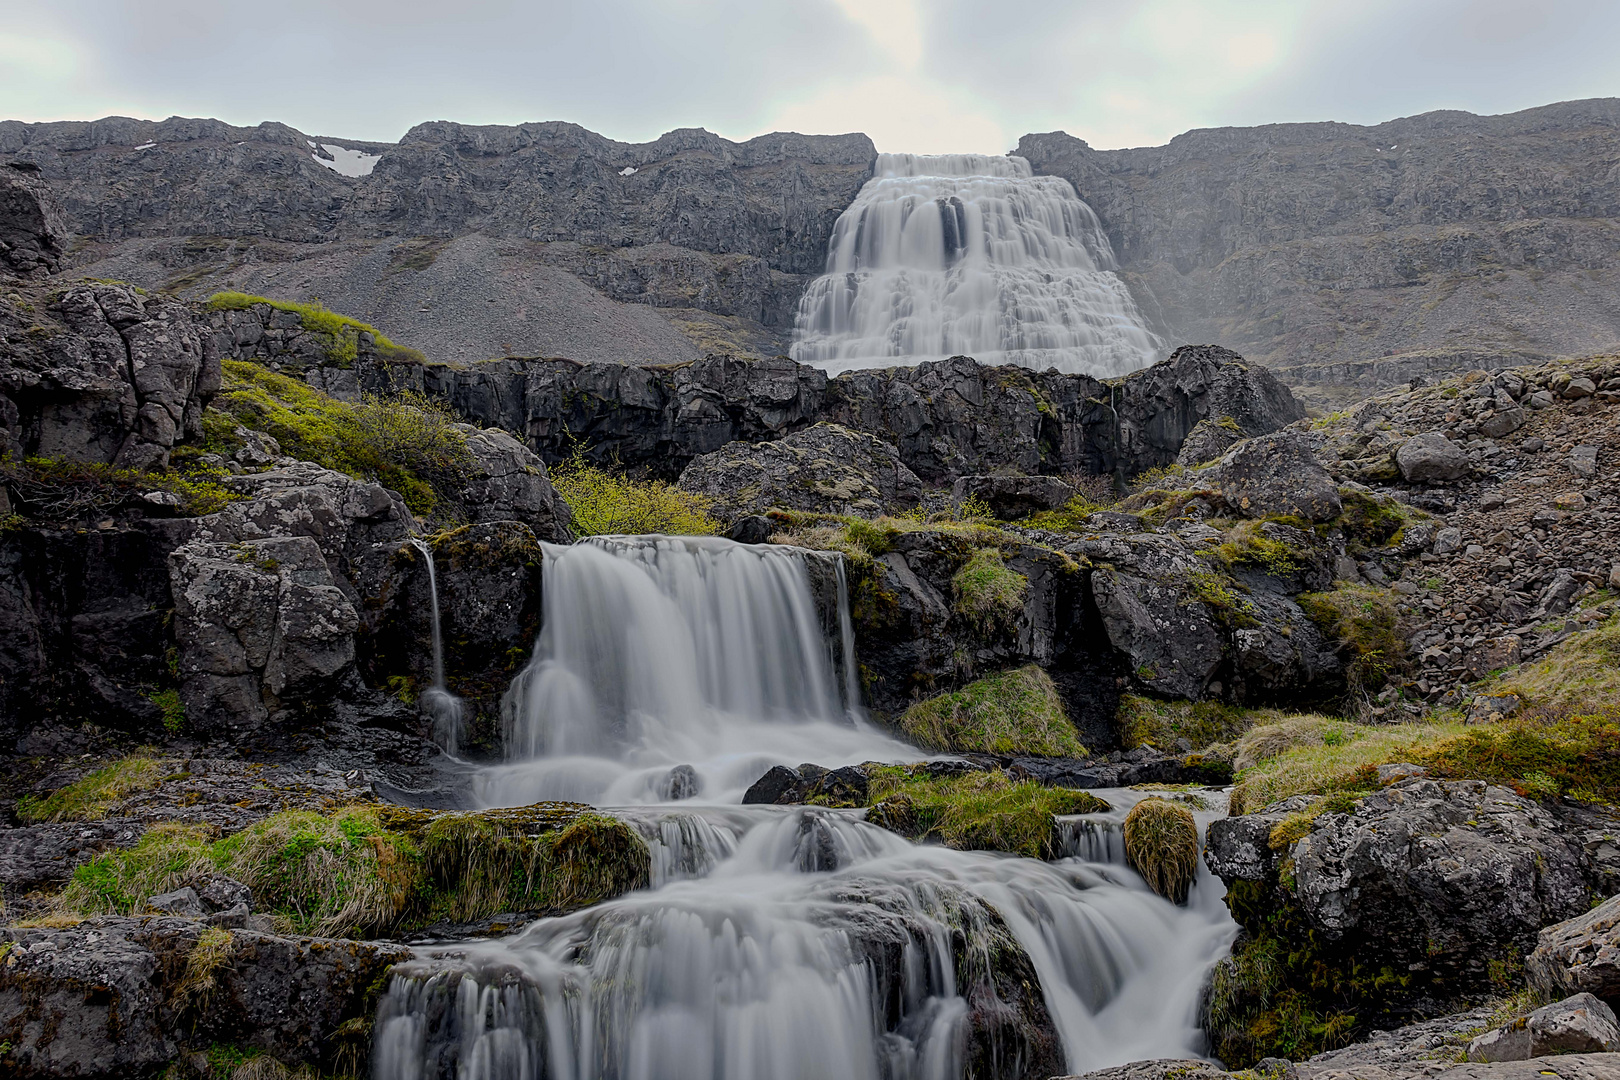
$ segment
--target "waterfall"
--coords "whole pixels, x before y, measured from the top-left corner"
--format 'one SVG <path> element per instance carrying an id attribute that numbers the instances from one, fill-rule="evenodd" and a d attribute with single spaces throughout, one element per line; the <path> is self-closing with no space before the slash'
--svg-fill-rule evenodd
<path id="1" fill-rule="evenodd" d="M 376 1020 L 374 1062 L 376 1080 L 595 1080 L 822 1080 L 959 1080 L 970 1060 L 997 1062 L 990 1075 L 1017 1076 L 1038 1065 L 1078 1072 L 1139 1059 L 1194 1056 L 1204 1051 L 1197 1020 L 1204 976 L 1235 933 L 1217 879 L 1204 870 L 1185 908 L 1160 899 L 1123 866 L 1072 858 L 1053 863 L 914 845 L 845 811 L 741 807 L 631 813 L 644 835 L 668 838 L 684 853 L 660 886 L 560 918 L 543 919 L 507 942 L 460 942 L 397 968 Z M 996 1025 L 1015 1009 L 990 976 L 1004 960 L 1009 933 L 1040 977 L 1042 1003 L 1063 1043 L 1058 1061 L 1030 1061 L 1013 1025 Z M 1104 792 L 1123 807 L 1139 795 Z"/>
<path id="2" fill-rule="evenodd" d="M 462 701 L 449 691 L 446 685 L 440 612 L 435 561 L 430 545 L 420 538 L 412 538 L 407 542 L 424 556 L 429 577 L 432 663 L 432 686 L 418 697 L 423 712 L 433 720 L 434 739 L 449 755 L 459 752 L 459 740 L 462 717 Z"/>
<path id="3" fill-rule="evenodd" d="M 731 803 L 771 765 L 915 759 L 917 751 L 871 728 L 861 713 L 847 597 L 838 555 L 773 545 L 743 545 L 717 537 L 595 537 L 570 546 L 543 545 L 543 627 L 530 662 L 502 701 L 508 763 L 480 774 L 474 794 L 487 805 L 522 805 L 546 798 L 623 804 L 664 800 L 672 768 L 685 768 L 691 777 L 681 793 Z M 811 570 L 836 586 L 838 645 L 831 643 L 811 589 Z"/>
<path id="4" fill-rule="evenodd" d="M 1007 363 L 1108 377 L 1150 365 L 1158 348 L 1115 266 L 1112 250 L 1095 214 L 1065 179 L 1033 175 L 1027 160 L 1014 156 L 881 154 L 874 174 L 834 225 L 825 273 L 808 287 L 798 307 L 791 356 L 834 373 L 859 367 L 882 367 L 966 354 L 986 364 Z"/>

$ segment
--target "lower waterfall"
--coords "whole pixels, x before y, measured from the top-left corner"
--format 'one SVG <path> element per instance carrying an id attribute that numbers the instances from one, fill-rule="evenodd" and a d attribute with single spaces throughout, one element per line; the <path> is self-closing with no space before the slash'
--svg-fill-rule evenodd
<path id="1" fill-rule="evenodd" d="M 967 1077 L 1038 1077 L 1205 1051 L 1198 1020 L 1206 976 L 1236 934 L 1218 879 L 1202 868 L 1185 907 L 1160 899 L 1124 862 L 1119 828 L 1141 791 L 1100 791 L 1112 811 L 1058 820 L 1059 858 L 1049 862 L 914 843 L 864 820 L 865 810 L 737 805 L 742 790 L 773 763 L 917 760 L 925 755 L 870 726 L 846 688 L 847 603 L 835 555 L 703 538 L 607 538 L 546 549 L 544 627 L 532 660 L 506 698 L 510 760 L 484 771 L 478 793 L 491 806 L 567 796 L 609 806 L 644 837 L 651 854 L 651 886 L 565 916 L 538 919 L 513 937 L 418 947 L 414 960 L 395 969 L 374 1024 L 373 1075 L 379 1080 L 951 1080 Z M 685 765 L 689 775 L 677 791 L 667 779 Z M 1200 829 L 1214 809 L 1198 808 Z"/>

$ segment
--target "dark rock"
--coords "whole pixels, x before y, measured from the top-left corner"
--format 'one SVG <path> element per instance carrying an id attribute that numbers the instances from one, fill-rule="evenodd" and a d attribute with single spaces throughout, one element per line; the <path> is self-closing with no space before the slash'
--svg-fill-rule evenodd
<path id="1" fill-rule="evenodd" d="M 1293 515 L 1320 522 L 1334 520 L 1342 511 L 1341 499 L 1332 478 L 1317 460 L 1308 442 L 1297 432 L 1281 431 L 1251 439 L 1238 445 L 1223 458 L 1221 464 L 1221 490 L 1226 502 L 1250 518 Z"/>
<path id="2" fill-rule="evenodd" d="M 767 542 L 776 529 L 768 518 L 758 515 L 746 515 L 735 520 L 727 534 L 728 538 L 740 543 L 751 544 L 759 544 Z"/>
<path id="3" fill-rule="evenodd" d="M 450 496 L 461 508 L 463 519 L 475 522 L 514 521 L 523 523 L 541 540 L 564 544 L 572 542 L 570 509 L 552 486 L 544 463 L 516 438 L 502 430 L 459 425 L 476 466 L 467 472 L 464 485 Z"/>
<path id="4" fill-rule="evenodd" d="M 1409 438 L 1396 452 L 1396 460 L 1402 475 L 1408 482 L 1450 482 L 1466 476 L 1470 467 L 1466 452 L 1439 432 L 1426 432 Z"/>
<path id="5" fill-rule="evenodd" d="M 205 914 L 205 909 L 196 891 L 188 885 L 172 892 L 151 896 L 148 901 L 148 910 L 156 913 L 183 917 L 198 918 Z"/>
<path id="6" fill-rule="evenodd" d="M 248 909 L 252 908 L 252 893 L 250 888 L 243 883 L 225 875 L 216 873 L 197 880 L 193 884 L 202 903 L 210 912 L 223 912 L 242 906 Z"/>
<path id="7" fill-rule="evenodd" d="M 181 990 L 188 959 L 205 924 L 192 919 L 108 917 L 66 928 L 0 929 L 0 941 L 12 943 L 0 972 L 0 1041 L 10 1044 L 8 1063 L 19 1080 L 60 1077 L 113 1078 L 157 1074 L 179 1055 L 183 1040 L 191 1045 L 217 1043 L 262 1051 L 289 1065 L 329 1061 L 337 1029 L 346 1021 L 370 1016 L 373 988 L 390 967 L 410 958 L 410 950 L 392 944 L 283 937 L 250 930 L 232 930 L 228 957 L 214 972 L 213 991 L 197 995 Z"/>
<path id="8" fill-rule="evenodd" d="M 976 475 L 958 478 L 952 488 L 951 498 L 957 505 L 974 496 L 985 502 L 996 517 L 1003 520 L 1016 520 L 1044 511 L 1057 509 L 1067 504 L 1075 495 L 1074 488 L 1054 476 Z"/>
<path id="9" fill-rule="evenodd" d="M 98 821 L 47 823 L 0 830 L 0 887 L 8 899 L 19 897 L 42 887 L 66 882 L 77 866 L 107 851 L 130 846 L 137 842 L 144 831 L 138 823 L 119 819 Z"/>
<path id="10" fill-rule="evenodd" d="M 1548 996 L 1588 992 L 1613 1005 L 1620 1002 L 1620 896 L 1614 896 L 1589 911 L 1541 930 L 1535 948 L 1524 961 L 1531 985 Z"/>
<path id="11" fill-rule="evenodd" d="M 71 242 L 67 226 L 54 194 L 34 171 L 14 167 L 0 167 L 0 264 L 18 275 L 42 277 L 58 270 Z"/>
<path id="12" fill-rule="evenodd" d="M 1125 657 L 1136 680 L 1146 688 L 1169 697 L 1200 699 L 1222 661 L 1223 643 L 1219 629 L 1203 604 L 1186 604 L 1180 592 L 1169 584 L 1111 570 L 1097 570 L 1091 574 L 1091 587 L 1110 643 Z"/>
<path id="13" fill-rule="evenodd" d="M 735 442 L 693 460 L 680 475 L 680 487 L 711 499 L 715 512 L 724 520 L 760 513 L 771 508 L 876 516 L 915 507 L 921 499 L 921 483 L 901 461 L 894 447 L 873 436 L 824 422 L 773 441 L 755 443 Z"/>
<path id="14" fill-rule="evenodd" d="M 682 800 L 692 798 L 700 794 L 702 789 L 701 779 L 691 765 L 684 764 L 672 768 L 660 782 L 658 788 L 659 798 L 666 800 Z"/>
<path id="15" fill-rule="evenodd" d="M 789 797 L 800 790 L 802 778 L 796 770 L 778 765 L 771 768 L 744 793 L 742 804 L 776 804 L 802 801 Z"/>
<path id="16" fill-rule="evenodd" d="M 1188 468 L 1192 468 L 1216 461 L 1246 436 L 1236 422 L 1226 417 L 1208 417 L 1198 422 L 1188 433 L 1177 456 L 1176 463 Z"/>

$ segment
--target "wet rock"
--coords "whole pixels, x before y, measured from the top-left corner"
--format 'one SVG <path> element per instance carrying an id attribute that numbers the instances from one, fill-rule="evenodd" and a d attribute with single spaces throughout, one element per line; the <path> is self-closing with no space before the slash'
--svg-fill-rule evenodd
<path id="1" fill-rule="evenodd" d="M 1430 431 L 1414 436 L 1401 445 L 1395 454 L 1402 476 L 1409 482 L 1447 482 L 1459 479 L 1466 475 L 1470 467 L 1466 452 L 1439 432 Z"/>
<path id="2" fill-rule="evenodd" d="M 744 544 L 759 544 L 767 542 L 776 529 L 769 519 L 760 515 L 747 515 L 735 520 L 727 533 L 728 538 Z"/>
<path id="3" fill-rule="evenodd" d="M 1589 911 L 1541 930 L 1534 950 L 1525 960 L 1527 975 L 1532 986 L 1549 996 L 1577 993 L 1590 993 L 1613 1005 L 1620 1002 L 1620 896 L 1614 896 Z"/>
<path id="4" fill-rule="evenodd" d="M 1296 515 L 1312 521 L 1330 521 L 1342 513 L 1342 503 L 1333 479 L 1317 460 L 1308 442 L 1295 431 L 1281 431 L 1251 439 L 1238 445 L 1223 458 L 1221 464 L 1221 490 L 1226 502 L 1250 518 Z"/>
<path id="5" fill-rule="evenodd" d="M 1037 513 L 1062 507 L 1074 497 L 1075 489 L 1054 476 L 972 475 L 958 478 L 952 488 L 951 498 L 957 505 L 970 498 L 978 498 L 986 503 L 995 517 L 1004 520 L 1017 520 Z"/>
<path id="6" fill-rule="evenodd" d="M 755 443 L 735 442 L 695 459 L 681 475 L 680 487 L 711 499 L 716 513 L 725 520 L 774 508 L 875 516 L 916 506 L 921 499 L 921 482 L 901 461 L 894 447 L 878 438 L 831 423 L 820 423 L 775 441 Z"/>
<path id="7" fill-rule="evenodd" d="M 779 765 L 772 767 L 743 794 L 742 803 L 746 805 L 765 804 L 782 804 L 803 801 L 792 797 L 801 790 L 802 779 L 797 770 Z"/>
<path id="8" fill-rule="evenodd" d="M 659 797 L 665 800 L 685 800 L 701 794 L 702 786 L 701 779 L 691 765 L 684 764 L 672 768 L 661 780 L 658 787 Z"/>
<path id="9" fill-rule="evenodd" d="M 742 800 L 744 804 L 798 805 L 816 800 L 818 804 L 835 807 L 860 807 L 866 805 L 869 782 L 863 768 L 859 766 L 846 766 L 831 770 L 812 764 L 803 764 L 796 769 L 775 765 L 748 789 Z"/>
<path id="10" fill-rule="evenodd" d="M 231 930 L 226 954 L 213 972 L 212 991 L 188 991 L 181 986 L 204 924 L 193 919 L 107 917 L 64 928 L 0 928 L 0 941 L 11 945 L 0 968 L 0 1042 L 10 1043 L 10 1075 L 22 1078 L 107 1078 L 156 1074 L 177 1057 L 183 1044 L 221 1044 L 263 1051 L 290 1065 L 328 1060 L 337 1030 L 346 1020 L 370 1017 L 372 989 L 390 966 L 409 959 L 410 950 L 390 944 L 285 937 L 248 930 Z"/>
<path id="11" fill-rule="evenodd" d="M 1468 1060 L 1478 1062 L 1516 1061 L 1556 1054 L 1604 1053 L 1620 1050 L 1620 1027 L 1611 1008 L 1589 993 L 1583 993 L 1537 1009 L 1525 1016 L 1478 1036 L 1470 1042 L 1467 1052 Z"/>

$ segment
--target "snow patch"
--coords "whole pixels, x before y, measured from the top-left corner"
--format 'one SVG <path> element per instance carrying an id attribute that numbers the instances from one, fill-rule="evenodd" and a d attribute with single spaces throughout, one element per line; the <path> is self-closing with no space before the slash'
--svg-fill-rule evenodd
<path id="1" fill-rule="evenodd" d="M 628 166 L 620 170 L 619 175 L 624 176 L 634 175 L 638 170 L 636 167 Z"/>
<path id="2" fill-rule="evenodd" d="M 134 147 L 134 150 L 139 151 L 143 151 L 154 147 L 158 144 L 154 142 L 149 142 L 147 143 L 141 144 Z"/>
<path id="3" fill-rule="evenodd" d="M 331 155 L 331 161 L 316 154 L 311 155 L 316 162 L 342 175 L 354 178 L 368 175 L 382 155 L 373 155 L 330 144 L 322 144 L 320 149 Z"/>

